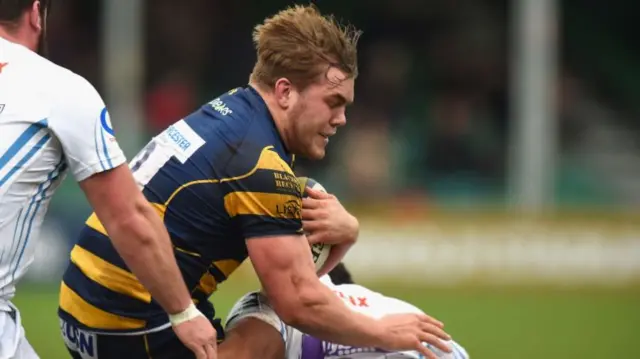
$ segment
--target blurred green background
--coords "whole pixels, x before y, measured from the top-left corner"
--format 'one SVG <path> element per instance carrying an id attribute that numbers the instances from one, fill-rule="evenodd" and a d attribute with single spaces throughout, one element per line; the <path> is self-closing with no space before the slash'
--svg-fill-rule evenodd
<path id="1" fill-rule="evenodd" d="M 637 35 L 638 0 L 383 0 L 361 1 L 317 0 L 318 7 L 365 30 L 359 46 L 360 76 L 356 82 L 356 103 L 347 111 L 348 123 L 332 140 L 325 160 L 315 163 L 299 160 L 295 173 L 316 178 L 358 216 L 363 227 L 359 243 L 345 259 L 357 278 L 377 291 L 407 299 L 446 323 L 447 328 L 475 359 L 546 359 L 640 358 L 636 337 L 640 326 L 640 66 L 640 46 Z M 89 79 L 105 98 L 119 141 L 130 159 L 150 137 L 224 91 L 246 84 L 255 59 L 251 41 L 252 26 L 294 1 L 222 0 L 55 0 L 49 26 L 51 59 Z M 91 210 L 74 181 L 67 180 L 53 199 L 35 261 L 15 300 L 23 315 L 28 337 L 43 359 L 65 358 L 56 315 L 57 287 L 75 237 Z M 247 270 L 223 284 L 213 298 L 223 316 L 237 297 L 258 285 Z"/>

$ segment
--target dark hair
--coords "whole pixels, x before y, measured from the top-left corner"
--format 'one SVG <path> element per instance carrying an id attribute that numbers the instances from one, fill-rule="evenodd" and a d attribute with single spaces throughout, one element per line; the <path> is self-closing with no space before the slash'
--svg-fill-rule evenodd
<path id="1" fill-rule="evenodd" d="M 42 25 L 42 32 L 37 51 L 41 55 L 46 56 L 47 19 L 52 0 L 4 0 L 0 0 L 0 25 L 7 26 L 10 32 L 14 26 L 15 27 L 22 14 L 30 9 L 36 1 L 39 1 L 40 5 L 40 14 L 43 22 Z"/>
<path id="2" fill-rule="evenodd" d="M 9 23 L 13 23 L 17 21 L 23 13 L 25 11 L 29 10 L 33 4 L 36 0 L 0 0 L 0 24 Z"/>
<path id="3" fill-rule="evenodd" d="M 355 284 L 352 278 L 351 273 L 347 270 L 345 265 L 341 262 L 332 270 L 328 274 L 335 285 L 348 284 Z"/>

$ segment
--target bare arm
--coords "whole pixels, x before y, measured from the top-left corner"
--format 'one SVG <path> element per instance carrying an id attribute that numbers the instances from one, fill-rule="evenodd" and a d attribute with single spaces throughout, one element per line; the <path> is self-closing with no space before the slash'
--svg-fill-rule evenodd
<path id="1" fill-rule="evenodd" d="M 302 236 L 275 236 L 247 240 L 247 248 L 255 270 L 270 301 L 279 317 L 286 323 L 304 332 L 323 340 L 350 345 L 363 347 L 379 345 L 383 335 L 381 327 L 376 319 L 356 313 L 347 308 L 334 293 L 320 282 L 316 275 L 307 240 Z"/>
<path id="2" fill-rule="evenodd" d="M 123 164 L 111 170 L 96 174 L 84 180 L 80 184 L 96 214 L 106 229 L 116 249 L 127 265 L 168 314 L 179 313 L 188 307 L 192 301 L 176 262 L 169 236 L 159 215 L 140 192 L 127 165 Z M 147 264 L 154 263 L 153 267 Z"/>

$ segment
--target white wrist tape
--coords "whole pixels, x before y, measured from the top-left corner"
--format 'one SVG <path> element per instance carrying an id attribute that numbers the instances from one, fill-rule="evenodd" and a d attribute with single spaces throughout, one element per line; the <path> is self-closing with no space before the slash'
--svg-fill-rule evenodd
<path id="1" fill-rule="evenodd" d="M 193 302 L 185 309 L 185 310 L 179 313 L 175 314 L 169 314 L 169 318 L 172 326 L 176 326 L 182 323 L 198 317 L 199 316 L 204 316 L 196 307 Z"/>

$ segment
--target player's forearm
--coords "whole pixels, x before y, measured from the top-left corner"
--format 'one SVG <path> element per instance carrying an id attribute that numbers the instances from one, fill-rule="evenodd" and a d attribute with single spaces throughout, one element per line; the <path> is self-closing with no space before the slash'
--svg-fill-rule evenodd
<path id="1" fill-rule="evenodd" d="M 159 304 L 170 314 L 174 314 L 180 312 L 189 306 L 191 299 L 183 278 L 178 268 L 169 237 L 161 220 L 151 206 L 146 203 L 138 206 L 136 213 L 122 223 L 112 226 L 108 231 L 116 249 L 131 270 Z"/>
<path id="2" fill-rule="evenodd" d="M 319 283 L 306 289 L 301 290 L 298 305 L 288 323 L 302 331 L 320 339 L 340 344 L 363 347 L 378 346 L 383 335 L 380 331 L 380 327 L 375 319 L 362 315 L 351 310 L 329 289 Z"/>

